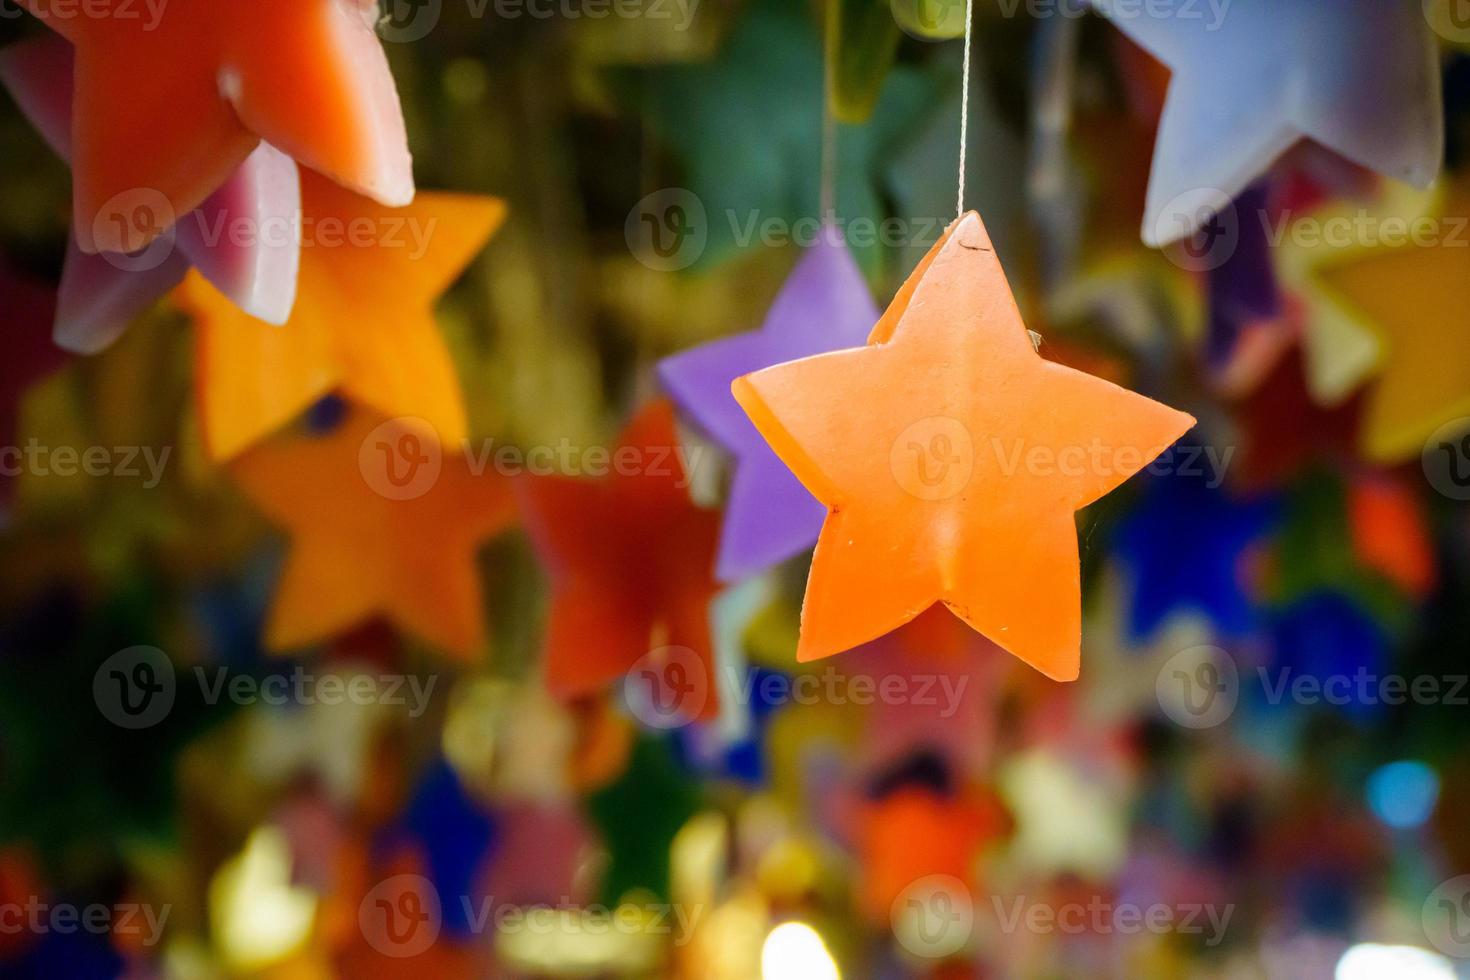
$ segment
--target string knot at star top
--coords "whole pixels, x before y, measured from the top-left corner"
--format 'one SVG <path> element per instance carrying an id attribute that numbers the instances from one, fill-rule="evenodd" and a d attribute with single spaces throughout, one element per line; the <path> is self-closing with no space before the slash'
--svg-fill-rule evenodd
<path id="1" fill-rule="evenodd" d="M 916 268 L 861 348 L 814 356 L 754 372 L 733 382 L 732 393 L 778 456 L 828 511 L 813 558 L 803 605 L 797 655 L 804 662 L 839 653 L 884 635 L 940 602 L 992 641 L 1055 680 L 1075 680 L 1080 668 L 1081 610 L 1076 511 L 1111 491 L 1151 462 L 1194 424 L 1192 417 L 1093 376 L 1043 359 L 1032 343 L 981 218 L 971 211 L 955 221 Z"/>
<path id="2" fill-rule="evenodd" d="M 385 54 L 371 26 L 376 5 L 366 0 L 294 0 L 288 3 L 250 3 L 186 0 L 139 8 L 130 0 L 94 0 L 83 6 L 64 0 L 22 0 L 22 6 L 76 46 L 72 139 L 74 235 L 83 252 L 134 252 L 144 247 L 211 195 L 264 139 L 298 162 L 388 206 L 403 206 L 413 199 L 414 186 L 403 115 Z"/>

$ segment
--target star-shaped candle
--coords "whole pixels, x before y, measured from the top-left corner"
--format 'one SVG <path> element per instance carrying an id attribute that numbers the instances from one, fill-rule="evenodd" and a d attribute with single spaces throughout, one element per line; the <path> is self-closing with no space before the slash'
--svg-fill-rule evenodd
<path id="1" fill-rule="evenodd" d="M 299 162 L 388 205 L 402 205 L 412 200 L 414 187 L 401 107 L 384 52 L 372 29 L 377 5 L 366 0 L 298 0 L 283 4 L 218 3 L 214 0 L 178 0 L 140 7 L 131 0 L 98 0 L 83 7 L 63 0 L 21 0 L 24 7 L 76 46 L 75 107 L 72 125 L 74 235 L 83 252 L 134 252 L 148 245 L 180 216 L 196 209 L 265 140 Z"/>
<path id="2" fill-rule="evenodd" d="M 261 143 L 218 190 L 175 226 L 173 239 L 157 240 L 147 249 L 134 255 L 88 254 L 69 241 L 58 294 L 54 333 L 57 344 L 80 353 L 94 353 L 111 344 L 138 315 L 175 287 L 192 265 L 240 308 L 270 323 L 284 323 L 294 302 L 300 253 L 300 189 L 296 163 L 267 143 Z M 60 157 L 71 160 L 73 47 L 59 36 L 43 35 L 0 50 L 0 82 L 9 90 L 26 116 Z"/>
<path id="3" fill-rule="evenodd" d="M 641 659 L 660 650 L 682 651 L 667 663 L 680 674 L 677 687 L 657 692 L 689 701 L 678 706 L 694 717 L 711 718 L 717 701 L 708 608 L 719 587 L 712 576 L 719 515 L 695 506 L 688 495 L 688 474 L 679 457 L 672 407 L 660 400 L 643 408 L 629 423 L 617 445 L 609 454 L 611 472 L 603 479 L 591 480 L 560 476 L 539 476 L 520 483 L 524 525 L 551 578 L 552 594 L 545 639 L 547 686 L 555 697 L 573 698 L 591 695 L 628 673 Z"/>
<path id="4" fill-rule="evenodd" d="M 798 659 L 808 661 L 850 649 L 901 626 L 938 601 L 1006 650 L 1055 679 L 1074 679 L 1080 666 L 1080 580 L 1075 511 L 1111 491 L 1157 456 L 1193 424 L 1193 418 L 1100 379 L 1044 360 L 1036 353 L 980 217 L 972 212 L 955 221 L 907 281 L 863 348 L 821 355 L 758 371 L 734 382 L 734 394 L 773 449 L 829 511 L 814 556 L 802 612 Z"/>
<path id="5" fill-rule="evenodd" d="M 669 358 L 659 364 L 659 377 L 680 408 L 736 458 L 722 532 L 717 572 L 720 580 L 733 581 L 754 575 L 811 547 L 816 542 L 826 509 L 807 492 L 767 445 L 730 393 L 730 385 L 736 378 L 762 368 L 816 354 L 862 345 L 879 315 L 860 272 L 837 231 L 828 227 L 796 266 L 759 330 L 719 340 Z"/>
<path id="6" fill-rule="evenodd" d="M 1177 456 L 1177 473 L 1148 479 L 1138 508 L 1118 528 L 1116 554 L 1127 570 L 1132 591 L 1129 603 L 1130 639 L 1141 642 L 1154 638 L 1168 620 L 1178 612 L 1204 615 L 1220 635 L 1233 638 L 1248 634 L 1257 623 L 1249 583 L 1248 560 L 1252 547 L 1263 539 L 1277 516 L 1276 502 L 1268 497 L 1238 498 L 1210 477 L 1189 475 L 1214 469 L 1203 450 L 1194 464 L 1188 462 L 1197 446 Z"/>
<path id="7" fill-rule="evenodd" d="M 483 643 L 486 625 L 474 554 L 483 542 L 513 524 L 515 508 L 508 480 L 492 470 L 476 473 L 463 453 L 442 452 L 440 439 L 420 419 L 387 419 L 354 407 L 331 433 L 323 437 L 285 435 L 242 455 L 229 470 L 249 498 L 275 523 L 288 530 L 293 542 L 268 619 L 265 642 L 273 649 L 293 649 L 320 642 L 377 615 L 451 653 L 469 659 Z"/>
<path id="8" fill-rule="evenodd" d="M 1444 139 L 1439 55 L 1421 4 L 1359 0 L 1325 3 L 1240 0 L 1194 16 L 1156 15 L 1101 0 L 1091 0 L 1124 33 L 1174 72 L 1159 125 L 1143 227 L 1144 241 L 1158 247 L 1192 235 L 1302 138 L 1313 140 L 1363 166 L 1418 186 L 1428 185 L 1440 171 Z"/>
<path id="9" fill-rule="evenodd" d="M 1470 361 L 1462 355 L 1470 330 L 1464 313 L 1470 296 L 1465 234 L 1459 230 L 1470 213 L 1470 185 L 1453 188 L 1437 238 L 1420 246 L 1370 248 L 1317 273 L 1323 285 L 1350 307 L 1380 341 L 1379 376 L 1367 394 L 1361 438 L 1363 451 L 1376 462 L 1399 463 L 1421 452 L 1437 429 L 1470 414 Z"/>
<path id="10" fill-rule="evenodd" d="M 277 331 L 249 315 L 199 275 L 191 275 L 175 296 L 197 324 L 196 385 L 206 448 L 213 459 L 228 460 L 336 389 L 389 416 L 412 416 L 426 420 L 446 445 L 457 447 L 467 436 L 465 409 L 457 374 L 433 316 L 433 305 L 500 224 L 506 208 L 497 198 L 425 192 L 406 208 L 389 209 L 303 169 L 302 202 L 306 238 L 298 298 L 287 325 Z"/>

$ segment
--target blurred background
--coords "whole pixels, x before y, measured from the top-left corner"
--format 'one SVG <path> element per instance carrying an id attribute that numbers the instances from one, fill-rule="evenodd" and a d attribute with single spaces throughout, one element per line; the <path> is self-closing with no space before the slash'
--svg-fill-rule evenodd
<path id="1" fill-rule="evenodd" d="M 489 634 L 460 657 L 379 616 L 284 652 L 266 634 L 292 535 L 201 446 L 199 334 L 181 302 L 161 300 L 99 356 L 65 355 L 47 341 L 70 218 L 70 175 L 7 96 L 0 99 L 0 298 L 10 350 L 0 360 L 4 525 L 0 533 L 0 976 L 46 978 L 687 978 L 693 980 L 884 978 L 1440 978 L 1470 975 L 1470 519 L 1470 386 L 1429 374 L 1470 361 L 1470 216 L 1462 184 L 1470 89 L 1466 38 L 1426 29 L 1442 66 L 1447 169 L 1428 191 L 1384 179 L 1304 140 L 1200 236 L 1160 251 L 1139 241 L 1155 133 L 1171 74 L 1104 17 L 1058 5 L 975 0 L 965 205 L 980 210 L 1041 355 L 1116 381 L 1198 417 L 1184 444 L 1078 517 L 1085 591 L 1080 681 L 1054 684 L 936 608 L 896 633 L 838 658 L 798 666 L 794 646 L 808 555 L 709 595 L 720 710 L 672 724 L 622 680 L 564 697 L 543 676 L 550 596 L 545 546 L 510 523 L 474 554 Z M 653 366 L 673 353 L 759 326 L 829 207 L 881 310 L 955 215 L 964 6 L 915 0 L 396 1 L 379 26 L 405 110 L 419 188 L 499 197 L 506 220 L 435 308 L 477 444 L 552 453 L 558 446 L 615 448 L 627 422 L 661 394 Z M 625 552 L 627 577 L 659 595 L 679 566 L 660 555 L 709 553 L 696 521 Z M 725 500 L 729 460 L 681 415 L 688 496 L 708 516 Z M 283 439 L 327 439 L 352 408 L 335 394 L 286 427 Z M 642 509 L 612 504 L 586 516 L 590 533 L 640 540 Z M 356 489 L 324 479 L 307 484 L 323 511 L 355 507 Z M 0 43 L 45 32 L 4 0 Z M 1411 438 L 1376 439 L 1391 385 Z"/>

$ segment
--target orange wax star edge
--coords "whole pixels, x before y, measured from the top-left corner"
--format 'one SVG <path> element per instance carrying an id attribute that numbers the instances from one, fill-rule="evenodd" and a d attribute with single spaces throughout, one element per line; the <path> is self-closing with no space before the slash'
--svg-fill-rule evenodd
<path id="1" fill-rule="evenodd" d="M 556 699 L 569 700 L 594 696 L 659 648 L 683 648 L 695 657 L 698 693 L 680 706 L 697 720 L 709 720 L 719 711 L 708 605 L 720 589 L 714 575 L 720 515 L 694 505 L 687 490 L 689 476 L 679 455 L 672 405 L 659 399 L 646 405 L 630 420 L 611 455 L 612 460 L 633 459 L 634 466 L 617 466 L 601 480 L 539 475 L 517 483 L 523 524 L 552 583 L 544 656 L 547 688 Z"/>
<path id="2" fill-rule="evenodd" d="M 502 200 L 472 195 L 426 192 L 405 208 L 387 208 L 303 169 L 302 196 L 309 245 L 303 249 L 297 300 L 287 324 L 276 328 L 244 312 L 195 271 L 174 293 L 175 303 L 195 320 L 195 391 L 206 449 L 213 462 L 226 462 L 299 415 L 320 398 L 337 390 L 385 415 L 423 418 L 447 446 L 457 446 L 469 436 L 459 377 L 433 314 L 434 304 L 502 223 L 506 209 Z"/>
<path id="3" fill-rule="evenodd" d="M 96 0 L 79 13 L 77 5 L 53 0 L 21 0 L 21 5 L 76 46 L 73 129 L 73 232 L 82 251 L 133 251 L 146 246 L 178 217 L 194 210 L 229 177 L 263 139 L 297 161 L 387 205 L 405 205 L 414 198 L 414 185 L 403 114 L 384 50 L 372 27 L 376 6 L 369 0 L 294 0 L 288 3 L 223 3 L 212 0 L 173 0 L 154 9 L 126 11 L 124 0 Z"/>
<path id="4" fill-rule="evenodd" d="M 1159 455 L 1195 423 L 1192 417 L 1108 382 L 1041 358 L 1032 344 L 980 216 L 972 212 L 953 223 L 911 275 L 862 348 L 815 356 L 758 371 L 734 381 L 731 391 L 774 451 L 829 511 L 814 553 L 802 611 L 797 660 L 808 661 L 850 650 L 912 620 L 940 601 L 975 630 L 1055 680 L 1074 680 L 1080 670 L 1081 610 L 1076 511 L 1111 491 Z"/>
<path id="5" fill-rule="evenodd" d="M 515 523 L 516 508 L 510 479 L 491 470 L 476 473 L 464 453 L 441 451 L 436 437 L 420 420 L 383 418 L 356 406 L 332 432 L 324 436 L 282 435 L 246 453 L 232 463 L 229 471 L 246 495 L 273 522 L 289 532 L 292 542 L 269 613 L 265 642 L 272 650 L 289 650 L 324 641 L 378 614 L 394 625 L 466 660 L 485 643 L 486 625 L 476 555 L 482 544 Z"/>

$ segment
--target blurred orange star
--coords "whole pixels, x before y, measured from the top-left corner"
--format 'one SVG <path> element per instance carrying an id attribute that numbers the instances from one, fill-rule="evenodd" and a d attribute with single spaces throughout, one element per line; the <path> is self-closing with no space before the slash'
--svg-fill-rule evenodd
<path id="1" fill-rule="evenodd" d="M 514 523 L 514 497 L 508 479 L 492 471 L 474 473 L 465 454 L 442 452 L 438 437 L 418 419 L 387 420 L 355 407 L 331 433 L 322 437 L 286 434 L 241 456 L 229 469 L 244 491 L 267 516 L 290 533 L 292 542 L 266 627 L 266 643 L 273 649 L 292 649 L 324 640 L 376 614 L 447 651 L 468 660 L 485 641 L 485 617 L 474 557 L 481 543 Z"/>
<path id="2" fill-rule="evenodd" d="M 425 419 L 453 447 L 467 438 L 465 408 L 454 365 L 434 319 L 433 305 L 495 231 L 505 216 L 504 203 L 494 198 L 425 192 L 408 208 L 387 209 L 308 171 L 302 171 L 304 242 L 296 304 L 286 325 L 276 328 L 246 314 L 194 270 L 175 293 L 177 303 L 196 320 L 196 388 L 206 449 L 217 462 L 230 459 L 335 389 L 389 416 L 407 415 Z"/>
<path id="3" fill-rule="evenodd" d="M 382 47 L 372 28 L 377 6 L 369 0 L 299 0 L 278 4 L 234 3 L 200 0 L 137 3 L 132 0 L 20 0 L 29 11 L 76 46 L 74 138 L 74 234 L 83 251 L 133 252 L 145 246 L 179 217 L 195 209 L 228 178 L 263 139 L 305 165 L 388 205 L 404 205 L 413 199 L 414 184 L 401 107 Z"/>
<path id="4" fill-rule="evenodd" d="M 996 799 L 948 799 L 922 789 L 904 788 L 864 808 L 859 819 L 858 846 L 863 858 L 863 910 L 871 921 L 888 923 L 894 902 L 914 885 L 929 877 L 949 876 L 968 887 L 974 880 L 974 862 L 983 844 L 1005 832 L 1009 818 Z"/>
<path id="5" fill-rule="evenodd" d="M 671 406 L 663 400 L 650 403 L 634 417 L 609 455 L 611 472 L 601 481 L 557 476 L 538 477 L 521 483 L 522 519 L 550 577 L 553 591 L 546 635 L 545 669 L 548 688 L 556 698 L 570 699 L 590 695 L 626 673 L 644 656 L 663 648 L 683 648 L 690 672 L 683 680 L 699 688 L 687 706 L 693 717 L 710 717 L 716 705 L 708 606 L 719 587 L 713 576 L 719 521 L 718 513 L 695 507 L 687 490 L 688 475 L 680 455 Z"/>
<path id="6" fill-rule="evenodd" d="M 809 661 L 851 649 L 909 622 L 938 600 L 998 645 L 1057 680 L 1076 679 L 1080 663 L 1080 577 L 1074 512 L 1111 491 L 1165 450 L 1194 423 L 1191 417 L 1100 379 L 1040 358 L 1033 346 L 983 224 L 973 211 L 954 223 L 909 278 L 862 348 L 801 359 L 737 378 L 732 391 L 759 430 L 795 475 L 829 510 L 812 562 L 802 613 L 798 660 Z"/>

